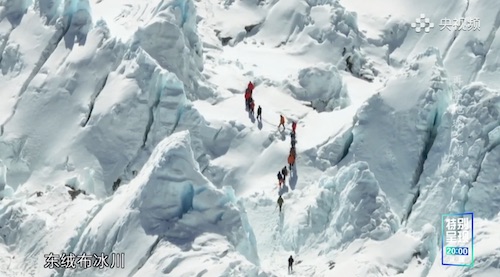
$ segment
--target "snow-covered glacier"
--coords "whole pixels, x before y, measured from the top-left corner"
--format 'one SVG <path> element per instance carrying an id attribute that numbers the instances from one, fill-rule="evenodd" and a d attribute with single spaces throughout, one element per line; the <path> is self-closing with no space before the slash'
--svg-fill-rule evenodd
<path id="1" fill-rule="evenodd" d="M 500 237 L 497 231 L 500 226 L 499 170 L 500 160 L 500 85 L 496 60 L 500 9 L 494 0 L 481 1 L 455 0 L 444 3 L 433 1 L 244 0 L 204 1 L 181 0 L 0 0 L 0 276 L 12 277 L 127 276 L 287 276 L 288 257 L 293 255 L 293 276 L 499 276 Z M 474 267 L 449 267 L 441 264 L 442 214 L 474 212 Z M 290 170 L 283 187 L 278 187 L 277 173 L 289 163 L 291 122 L 296 122 L 296 163 Z M 445 19 L 478 18 L 481 26 L 477 31 L 452 30 L 440 26 Z M 249 80 L 255 84 L 252 97 L 263 118 L 245 109 L 244 93 Z M 412 25 L 423 14 L 435 25 L 427 32 L 416 32 Z M 284 131 L 278 129 L 280 114 L 286 119 Z M 99 256 L 108 256 L 107 264 L 97 264 Z M 277 206 L 278 195 L 285 199 L 281 211 Z M 82 255 L 90 255 L 90 265 L 84 266 Z M 124 264 L 115 267 L 117 257 L 124 257 Z"/>

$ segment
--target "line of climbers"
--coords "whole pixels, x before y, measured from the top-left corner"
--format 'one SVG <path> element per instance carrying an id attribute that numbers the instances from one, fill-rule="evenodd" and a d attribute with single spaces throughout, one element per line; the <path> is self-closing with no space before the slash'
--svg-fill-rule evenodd
<path id="1" fill-rule="evenodd" d="M 279 188 L 281 189 L 283 185 L 285 185 L 287 175 L 289 170 L 291 175 L 292 171 L 292 166 L 295 166 L 296 152 L 295 146 L 296 144 L 296 132 L 297 122 L 292 120 L 292 130 L 290 134 L 291 140 L 291 146 L 287 160 L 289 167 L 288 171 L 286 165 L 279 171 L 277 175 Z M 285 119 L 283 115 L 280 115 L 280 123 L 278 126 L 278 130 L 282 126 L 284 132 L 285 126 Z M 279 211 L 282 212 L 282 206 L 284 201 L 281 194 L 280 194 L 277 202 L 279 207 Z"/>
<path id="2" fill-rule="evenodd" d="M 296 152 L 295 148 L 296 142 L 296 133 L 297 122 L 292 121 L 292 130 L 290 134 L 291 140 L 291 146 L 287 161 L 289 167 L 288 171 L 286 164 L 278 173 L 278 179 L 279 183 L 278 185 L 280 189 L 284 185 L 289 172 L 292 173 L 292 168 L 295 164 Z M 255 102 L 253 98 L 253 92 L 255 85 L 250 81 L 247 86 L 244 96 L 247 112 L 248 110 L 254 116 Z M 282 127 L 282 132 L 285 131 L 285 117 L 282 115 L 280 115 L 280 122 L 278 126 L 278 131 Z M 291 255 L 288 260 L 288 270 L 290 274 L 293 271 L 292 266 L 294 261 Z M 257 115 L 256 119 L 262 122 L 262 109 L 259 104 L 257 111 Z M 280 192 L 280 194 L 277 203 L 278 203 L 280 214 L 281 212 L 284 201 Z"/>

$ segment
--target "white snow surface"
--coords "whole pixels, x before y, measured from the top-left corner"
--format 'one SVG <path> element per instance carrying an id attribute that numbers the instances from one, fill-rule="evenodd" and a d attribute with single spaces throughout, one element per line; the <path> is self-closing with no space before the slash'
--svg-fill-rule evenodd
<path id="1" fill-rule="evenodd" d="M 500 276 L 500 146 L 500 83 L 498 73 L 500 7 L 495 0 L 456 0 L 450 1 L 382 0 L 219 0 L 10 0 L 0 1 L 0 241 L 0 277 L 237 276 L 287 276 L 287 258 L 295 257 L 293 276 L 462 276 L 487 277 Z M 441 265 L 441 214 L 474 211 L 474 268 Z M 45 261 L 48 253 L 71 255 L 125 253 L 124 268 L 50 268 Z M 287 164 L 292 120 L 297 122 L 296 165 L 291 169 L 284 188 L 278 188 L 276 174 Z M 480 18 L 480 31 L 439 30 L 441 18 Z M 255 83 L 253 98 L 263 111 L 261 121 L 245 110 L 243 93 L 249 80 Z M 423 13 L 436 25 L 429 33 L 416 33 L 409 25 Z M 285 131 L 278 131 L 279 114 L 286 117 Z M 279 194 L 284 198 L 283 211 L 279 213 L 276 202 Z"/>

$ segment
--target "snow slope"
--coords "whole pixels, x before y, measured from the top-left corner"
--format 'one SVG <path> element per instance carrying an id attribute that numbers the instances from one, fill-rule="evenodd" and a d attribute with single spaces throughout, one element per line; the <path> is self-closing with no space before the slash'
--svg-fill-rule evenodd
<path id="1" fill-rule="evenodd" d="M 0 186 L 0 276 L 285 276 L 288 255 L 295 256 L 294 276 L 498 276 L 500 201 L 497 195 L 499 178 L 500 104 L 496 57 L 500 8 L 492 1 L 437 1 L 231 0 L 217 1 L 161 0 L 62 0 L 0 1 Z M 441 213 L 475 211 L 475 267 L 442 267 L 440 259 Z M 62 269 L 45 267 L 45 254 L 125 253 L 125 268 Z M 297 161 L 282 189 L 277 187 L 276 174 L 288 161 L 291 121 L 297 121 Z M 439 31 L 440 18 L 480 17 L 482 30 L 475 32 Z M 263 110 L 262 121 L 244 109 L 243 91 L 250 80 L 257 84 L 252 97 Z M 437 25 L 430 33 L 415 33 L 409 26 L 423 12 Z M 287 117 L 285 132 L 277 129 L 279 114 Z M 283 213 L 276 210 L 277 195 L 284 195 Z"/>

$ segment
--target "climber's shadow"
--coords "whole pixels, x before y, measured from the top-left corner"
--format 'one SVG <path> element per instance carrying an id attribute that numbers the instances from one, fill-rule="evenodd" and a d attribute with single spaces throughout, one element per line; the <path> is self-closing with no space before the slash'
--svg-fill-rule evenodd
<path id="1" fill-rule="evenodd" d="M 286 184 L 282 186 L 279 190 L 279 195 L 284 195 L 284 194 L 289 192 L 289 189 L 287 185 L 286 187 Z"/>
<path id="2" fill-rule="evenodd" d="M 296 163 L 292 168 L 290 173 L 289 182 L 291 190 L 295 190 L 297 183 L 298 179 L 297 168 Z"/>
<path id="3" fill-rule="evenodd" d="M 281 130 L 279 131 L 280 137 L 280 139 L 283 141 L 287 140 L 286 139 L 286 134 L 285 130 Z"/>
<path id="4" fill-rule="evenodd" d="M 253 113 L 249 111 L 248 113 L 249 117 L 249 118 L 253 124 L 254 122 L 255 124 L 255 119 L 256 121 L 254 114 Z"/>

